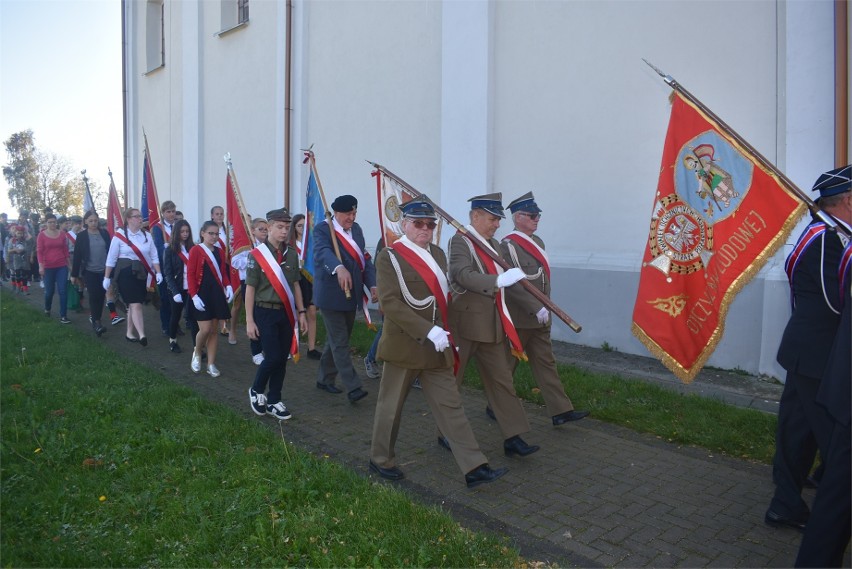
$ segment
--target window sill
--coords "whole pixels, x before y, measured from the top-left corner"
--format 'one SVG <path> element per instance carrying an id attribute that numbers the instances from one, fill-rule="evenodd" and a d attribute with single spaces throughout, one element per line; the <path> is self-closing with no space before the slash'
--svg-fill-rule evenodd
<path id="1" fill-rule="evenodd" d="M 248 26 L 249 22 L 248 20 L 237 24 L 229 28 L 220 31 L 213 34 L 218 37 L 222 37 L 232 32 L 245 27 Z"/>
<path id="2" fill-rule="evenodd" d="M 165 67 L 164 63 L 147 71 L 143 73 L 143 76 L 147 76 L 152 74 L 156 72 Z"/>

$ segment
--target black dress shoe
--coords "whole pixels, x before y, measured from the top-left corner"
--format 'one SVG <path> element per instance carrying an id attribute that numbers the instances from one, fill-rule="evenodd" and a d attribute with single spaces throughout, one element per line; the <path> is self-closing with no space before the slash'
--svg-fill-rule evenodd
<path id="1" fill-rule="evenodd" d="M 125 336 L 125 338 L 128 342 L 135 343 L 139 342 L 140 341 L 136 338 L 130 337 Z"/>
<path id="2" fill-rule="evenodd" d="M 176 353 L 181 353 L 182 351 L 180 347 L 177 343 L 178 342 L 170 342 L 169 348 L 171 352 Z"/>
<path id="3" fill-rule="evenodd" d="M 337 394 L 342 393 L 342 390 L 333 385 L 330 385 L 317 382 L 316 385 L 317 388 L 325 391 L 332 394 Z"/>
<path id="4" fill-rule="evenodd" d="M 782 528 L 791 528 L 803 531 L 805 528 L 807 520 L 787 518 L 771 510 L 767 510 L 765 517 L 765 523 L 773 527 Z"/>
<path id="5" fill-rule="evenodd" d="M 552 422 L 554 426 L 562 425 L 567 422 L 575 421 L 580 420 L 584 418 L 591 413 L 588 411 L 584 411 L 572 410 L 567 412 L 552 416 Z"/>
<path id="6" fill-rule="evenodd" d="M 396 467 L 386 468 L 381 467 L 377 465 L 371 460 L 369 464 L 370 469 L 381 477 L 388 480 L 399 480 L 404 478 L 404 473 L 400 469 Z"/>
<path id="7" fill-rule="evenodd" d="M 518 436 L 514 436 L 504 441 L 504 452 L 506 456 L 518 455 L 519 456 L 527 456 L 540 450 L 539 445 L 529 445 Z"/>
<path id="8" fill-rule="evenodd" d="M 505 474 L 509 470 L 506 468 L 493 469 L 486 463 L 478 467 L 465 475 L 465 480 L 468 488 L 472 488 L 484 483 L 492 482 Z"/>
<path id="9" fill-rule="evenodd" d="M 359 387 L 353 390 L 348 393 L 348 398 L 350 403 L 354 403 L 364 398 L 368 395 L 368 392 Z"/>
<path id="10" fill-rule="evenodd" d="M 139 340 L 139 342 L 143 347 L 147 347 L 148 344 L 147 337 L 142 336 Z"/>
<path id="11" fill-rule="evenodd" d="M 451 451 L 451 447 L 449 442 L 447 438 L 443 436 L 438 436 L 437 440 L 439 445 L 440 446 L 448 451 Z"/>
<path id="12" fill-rule="evenodd" d="M 307 357 L 310 359 L 316 360 L 320 360 L 322 353 L 315 349 L 307 351 Z"/>
<path id="13" fill-rule="evenodd" d="M 807 476 L 807 477 L 803 483 L 803 488 L 816 489 L 819 487 L 819 480 L 812 474 Z"/>
<path id="14" fill-rule="evenodd" d="M 485 412 L 488 418 L 489 418 L 496 421 L 496 416 L 493 410 L 490 406 L 486 406 L 486 408 Z"/>

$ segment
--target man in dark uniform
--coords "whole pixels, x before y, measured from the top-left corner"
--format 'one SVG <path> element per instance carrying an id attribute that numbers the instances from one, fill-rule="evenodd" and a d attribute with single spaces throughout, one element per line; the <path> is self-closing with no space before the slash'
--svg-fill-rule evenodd
<path id="1" fill-rule="evenodd" d="M 415 379 L 419 377 L 423 392 L 438 426 L 449 442 L 455 459 L 469 488 L 495 480 L 506 472 L 505 468 L 491 469 L 475 438 L 464 411 L 460 394 L 452 371 L 455 359 L 455 349 L 450 340 L 447 323 L 449 286 L 446 277 L 446 256 L 440 248 L 431 243 L 437 220 L 433 205 L 419 198 L 403 205 L 402 237 L 379 254 L 376 263 L 379 299 L 384 315 L 385 330 L 378 347 L 378 358 L 385 361 L 376 408 L 371 449 L 370 469 L 384 478 L 396 480 L 405 476 L 395 464 L 394 449 L 404 402 Z"/>
<path id="2" fill-rule="evenodd" d="M 471 198 L 470 224 L 465 235 L 459 232 L 450 239 L 449 277 L 453 298 L 450 308 L 450 327 L 459 348 L 459 366 L 456 379 L 458 386 L 462 383 L 465 367 L 470 358 L 474 356 L 487 398 L 493 409 L 504 438 L 504 451 L 507 456 L 527 456 L 539 450 L 538 445 L 528 445 L 519 435 L 531 430 L 522 405 L 515 392 L 511 370 L 506 364 L 507 334 L 511 334 L 512 349 L 520 355 L 522 350 L 503 298 L 504 289 L 524 278 L 524 272 L 517 267 L 504 271 L 477 247 L 489 248 L 499 258 L 499 243 L 493 236 L 504 217 L 500 193 L 495 193 Z M 439 443 L 448 447 L 445 437 L 439 437 Z"/>
<path id="3" fill-rule="evenodd" d="M 825 407 L 832 421 L 832 429 L 826 455 L 822 458 L 825 469 L 804 534 L 796 562 L 796 567 L 841 567 L 852 529 L 852 446 L 850 409 L 852 405 L 852 292 L 852 242 L 845 248 L 839 272 L 844 298 L 840 323 L 824 377 L 817 395 L 817 403 Z"/>
<path id="4" fill-rule="evenodd" d="M 771 526 L 803 529 L 809 517 L 809 508 L 801 496 L 802 487 L 815 458 L 816 449 L 825 459 L 832 430 L 831 421 L 824 408 L 816 404 L 816 396 L 836 334 L 841 306 L 838 269 L 844 245 L 839 233 L 826 228 L 826 224 L 816 217 L 805 230 L 784 264 L 792 292 L 792 313 L 781 340 L 777 360 L 788 371 L 780 403 L 773 473 L 776 490 L 765 516 L 765 522 Z M 819 206 L 849 232 L 852 221 L 852 198 L 849 174 L 850 166 L 824 173 L 816 182 L 814 191 L 820 191 Z"/>
<path id="5" fill-rule="evenodd" d="M 368 288 L 373 302 L 377 301 L 375 266 L 366 251 L 362 229 L 355 221 L 357 213 L 357 199 L 350 195 L 343 195 L 335 199 L 331 206 L 334 213 L 331 221 L 318 222 L 314 229 L 314 303 L 321 313 L 326 329 L 326 344 L 320 360 L 317 381 L 317 388 L 333 394 L 342 393 L 335 385 L 335 377 L 340 374 L 350 402 L 354 403 L 366 397 L 367 393 L 353 367 L 349 342 L 354 324 L 357 307 L 361 304 L 364 285 Z M 336 242 L 340 257 L 335 252 Z"/>
<path id="6" fill-rule="evenodd" d="M 284 208 L 267 212 L 268 233 L 266 242 L 253 249 L 247 261 L 246 272 L 246 333 L 251 340 L 259 340 L 265 357 L 258 368 L 249 396 L 251 408 L 258 415 L 268 414 L 280 420 L 291 419 L 291 413 L 282 401 L 281 396 L 287 361 L 292 352 L 298 353 L 294 333 L 297 316 L 300 330 L 307 330 L 306 314 L 299 285 L 300 271 L 297 253 L 288 247 L 288 235 L 292 218 Z"/>
<path id="7" fill-rule="evenodd" d="M 550 313 L 535 297 L 524 289 L 520 283 L 506 288 L 507 304 L 524 350 L 528 357 L 533 376 L 541 392 L 554 426 L 582 419 L 590 412 L 575 409 L 562 384 L 557 369 L 552 347 Z M 551 288 L 550 267 L 543 240 L 535 234 L 542 214 L 531 191 L 510 203 L 508 207 L 512 215 L 514 230 L 503 239 L 501 246 L 504 258 L 511 266 L 522 268 L 529 282 L 549 297 Z M 515 370 L 518 360 L 509 353 L 511 370 Z"/>

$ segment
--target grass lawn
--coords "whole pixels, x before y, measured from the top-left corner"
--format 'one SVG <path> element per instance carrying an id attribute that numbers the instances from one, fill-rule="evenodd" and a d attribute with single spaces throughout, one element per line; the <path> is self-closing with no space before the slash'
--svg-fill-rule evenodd
<path id="1" fill-rule="evenodd" d="M 406 494 L 382 484 L 375 484 L 334 463 L 301 452 L 255 421 L 248 421 L 227 408 L 205 401 L 158 373 L 131 363 L 77 330 L 44 320 L 37 310 L 16 300 L 4 288 L 0 305 L 0 429 L 0 501 L 2 561 L 4 566 L 176 567 L 301 566 L 324 567 L 396 567 L 400 566 L 489 567 L 523 566 L 523 560 L 499 538 L 469 532 L 437 509 L 414 504 Z"/>

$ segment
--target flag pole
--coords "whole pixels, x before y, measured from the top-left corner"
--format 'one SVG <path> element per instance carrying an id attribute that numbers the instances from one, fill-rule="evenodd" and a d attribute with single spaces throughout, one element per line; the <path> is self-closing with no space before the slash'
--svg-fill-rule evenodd
<path id="1" fill-rule="evenodd" d="M 310 162 L 310 167 L 314 174 L 319 192 L 325 212 L 326 220 L 328 224 L 333 248 L 336 257 L 342 264 L 342 259 L 336 234 L 332 219 L 332 215 L 328 207 L 322 186 L 315 163 L 315 156 L 311 149 L 313 145 L 307 149 L 303 151 Z M 351 300 L 351 293 L 348 287 L 343 290 L 347 300 Z"/>
<path id="2" fill-rule="evenodd" d="M 95 209 L 93 199 L 89 188 L 88 179 L 86 175 L 87 170 L 83 169 L 81 172 L 85 187 L 84 204 L 84 215 L 90 208 L 93 212 Z M 85 207 L 87 203 L 92 207 L 89 208 Z"/>
<path id="3" fill-rule="evenodd" d="M 247 226 L 245 218 L 247 213 L 247 209 L 245 206 L 243 197 L 236 178 L 235 172 L 232 166 L 232 162 L 230 153 L 226 153 L 224 156 L 228 174 L 234 189 L 234 194 L 240 213 L 240 219 L 247 235 L 251 236 L 250 228 Z M 250 243 L 252 249 L 254 243 Z"/>
<path id="4" fill-rule="evenodd" d="M 831 215 L 823 211 L 817 204 L 783 173 L 747 141 L 673 78 L 659 69 L 647 60 L 642 58 L 644 62 L 656 72 L 671 88 L 679 93 L 713 121 L 717 123 L 723 131 L 747 151 L 771 175 L 775 177 L 792 193 L 805 203 L 812 213 L 825 223 L 830 230 L 843 232 L 848 238 L 852 236 L 845 228 L 837 223 Z"/>
<path id="5" fill-rule="evenodd" d="M 153 187 L 156 188 L 156 184 L 155 177 L 151 155 L 148 144 L 147 137 L 143 126 L 144 150 L 145 154 L 148 160 L 148 167 L 150 174 Z M 148 230 L 150 231 L 154 228 L 149 224 Z M 155 194 L 157 194 L 157 201 L 159 201 L 159 197 L 157 192 L 155 190 Z M 156 206 L 159 211 L 160 204 L 157 203 Z"/>
<path id="6" fill-rule="evenodd" d="M 470 236 L 470 231 L 428 197 L 424 195 L 391 171 L 377 163 L 367 160 L 372 166 L 400 184 L 407 193 L 414 197 L 423 199 L 432 204 L 436 212 L 458 231 L 464 235 L 468 236 L 473 244 L 481 251 L 485 253 L 497 264 L 505 270 L 512 268 L 503 258 L 496 254 L 489 248 L 484 246 L 477 238 Z M 578 333 L 582 330 L 582 326 L 575 321 L 545 294 L 534 286 L 526 279 L 521 279 L 519 283 L 548 309 L 574 331 Z"/>

